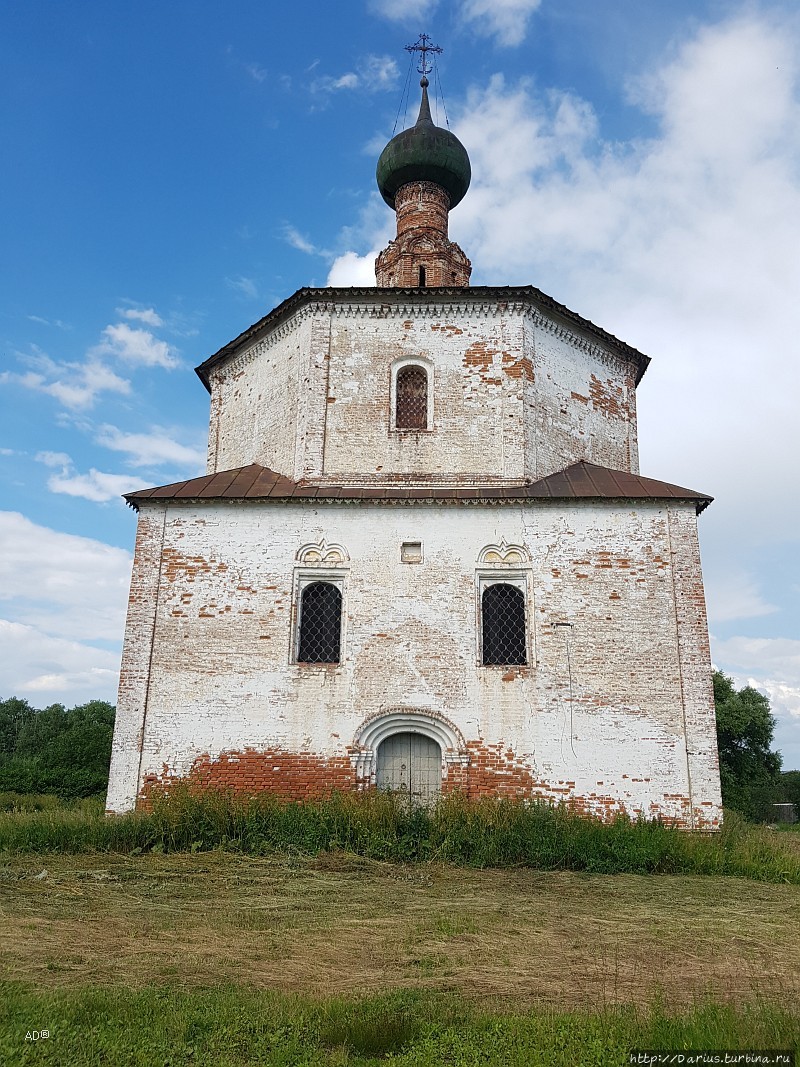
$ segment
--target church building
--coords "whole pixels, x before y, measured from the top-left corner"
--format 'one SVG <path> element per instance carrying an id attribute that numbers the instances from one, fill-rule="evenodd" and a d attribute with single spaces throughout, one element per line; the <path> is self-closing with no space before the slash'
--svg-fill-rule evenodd
<path id="1" fill-rule="evenodd" d="M 336 790 L 392 789 L 426 802 L 448 792 L 565 802 L 579 812 L 607 817 L 621 811 L 695 829 L 719 826 L 721 808 L 710 656 L 696 522 L 710 496 L 639 475 L 635 392 L 650 359 L 532 286 L 470 286 L 471 262 L 448 234 L 449 213 L 467 193 L 471 175 L 468 154 L 454 135 L 431 121 L 424 49 L 418 122 L 389 141 L 378 162 L 378 186 L 397 219 L 397 234 L 376 260 L 376 288 L 302 288 L 196 368 L 211 398 L 207 474 L 187 481 L 127 494 L 139 518 L 108 797 L 110 813 L 147 805 L 151 790 L 181 782 L 253 796 L 265 790 L 287 798 L 317 797 Z"/>

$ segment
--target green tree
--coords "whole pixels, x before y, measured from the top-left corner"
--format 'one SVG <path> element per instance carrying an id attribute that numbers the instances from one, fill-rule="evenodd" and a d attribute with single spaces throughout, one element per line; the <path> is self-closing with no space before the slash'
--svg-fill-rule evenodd
<path id="1" fill-rule="evenodd" d="M 800 770 L 783 771 L 780 776 L 780 781 L 776 798 L 776 802 L 791 803 L 795 805 L 796 813 L 797 817 L 800 818 Z"/>
<path id="2" fill-rule="evenodd" d="M 5 761 L 15 755 L 19 735 L 28 719 L 36 713 L 26 700 L 13 697 L 0 702 L 0 766 Z"/>
<path id="3" fill-rule="evenodd" d="M 770 818 L 772 805 L 777 794 L 780 780 L 781 756 L 770 749 L 775 724 L 768 698 L 749 686 L 737 691 L 731 678 L 716 670 L 713 679 L 723 805 L 738 811 L 754 821 Z"/>
<path id="4" fill-rule="evenodd" d="M 104 701 L 94 701 L 66 710 L 58 703 L 41 710 L 32 709 L 25 701 L 12 698 L 0 703 L 0 791 L 53 794 L 69 799 L 102 794 L 107 787 L 115 709 Z"/>

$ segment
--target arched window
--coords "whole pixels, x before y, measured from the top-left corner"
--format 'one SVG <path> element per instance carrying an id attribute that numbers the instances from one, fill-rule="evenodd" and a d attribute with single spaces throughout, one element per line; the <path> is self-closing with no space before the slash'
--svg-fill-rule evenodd
<path id="1" fill-rule="evenodd" d="M 504 583 L 493 583 L 484 589 L 482 597 L 482 665 L 523 665 L 527 663 L 526 646 L 525 601 L 523 592 L 515 586 Z"/>
<path id="2" fill-rule="evenodd" d="M 424 368 L 416 365 L 403 367 L 397 374 L 396 387 L 395 427 L 399 430 L 427 429 L 428 389 L 428 377 Z"/>
<path id="3" fill-rule="evenodd" d="M 300 604 L 299 635 L 297 661 L 305 663 L 340 663 L 342 600 L 342 592 L 336 585 L 329 582 L 316 581 L 303 588 Z"/>

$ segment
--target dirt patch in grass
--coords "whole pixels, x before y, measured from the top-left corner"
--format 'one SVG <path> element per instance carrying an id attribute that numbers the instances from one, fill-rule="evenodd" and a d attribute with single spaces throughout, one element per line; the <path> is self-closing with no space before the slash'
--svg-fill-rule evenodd
<path id="1" fill-rule="evenodd" d="M 100 855 L 21 857 L 0 865 L 0 976 L 47 986 L 135 986 L 175 982 L 202 987 L 225 980 L 313 995 L 351 994 L 390 988 L 428 988 L 520 1006 L 542 1004 L 562 1007 L 650 1002 L 659 993 L 671 1004 L 685 1004 L 707 995 L 717 1000 L 782 999 L 800 994 L 800 888 L 730 878 L 603 875 L 522 870 L 465 870 L 443 865 L 390 865 L 336 854 L 298 860 L 211 853 L 137 856 Z"/>

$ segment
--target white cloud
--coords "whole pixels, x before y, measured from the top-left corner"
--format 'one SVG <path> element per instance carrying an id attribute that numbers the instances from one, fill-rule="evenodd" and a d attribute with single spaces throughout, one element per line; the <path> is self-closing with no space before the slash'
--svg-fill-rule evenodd
<path id="1" fill-rule="evenodd" d="M 36 454 L 36 460 L 51 468 L 62 468 L 71 464 L 71 458 L 67 453 L 48 451 L 42 451 Z"/>
<path id="2" fill-rule="evenodd" d="M 335 79 L 328 80 L 328 87 L 334 90 L 345 89 L 355 89 L 359 84 L 359 76 L 352 72 L 348 72 Z"/>
<path id="3" fill-rule="evenodd" d="M 755 577 L 733 563 L 721 567 L 707 566 L 704 574 L 709 623 L 712 628 L 724 622 L 773 614 L 779 610 L 778 606 L 768 603 L 764 598 Z"/>
<path id="4" fill-rule="evenodd" d="M 241 293 L 246 297 L 250 299 L 256 299 L 258 295 L 257 287 L 253 279 L 242 276 L 225 279 L 227 285 L 232 289 Z"/>
<path id="5" fill-rule="evenodd" d="M 103 699 L 116 703 L 120 657 L 118 653 L 78 642 L 52 637 L 33 627 L 0 619 L 0 695 L 27 697 L 35 706 L 55 702 L 82 703 L 92 699 Z"/>
<path id="6" fill-rule="evenodd" d="M 37 453 L 36 459 L 52 469 L 60 468 L 57 473 L 51 474 L 47 481 L 48 489 L 52 492 L 82 498 L 94 502 L 103 502 L 119 499 L 123 494 L 142 487 L 144 479 L 140 476 L 125 474 L 120 475 L 101 472 L 93 468 L 87 473 L 83 474 L 76 471 L 70 456 L 64 453 L 48 452 Z"/>
<path id="7" fill-rule="evenodd" d="M 394 88 L 399 78 L 399 70 L 396 62 L 391 56 L 370 54 L 359 61 L 357 71 L 349 71 L 337 77 L 325 75 L 314 78 L 310 84 L 310 91 L 315 94 L 329 94 L 344 90 L 362 89 L 371 92 L 385 91 Z M 315 64 L 309 69 L 315 69 Z"/>
<path id="8" fill-rule="evenodd" d="M 119 499 L 123 494 L 143 487 L 143 478 L 130 475 L 120 475 L 107 473 L 91 468 L 87 473 L 67 472 L 49 476 L 47 484 L 51 492 L 82 498 L 94 502 L 106 502 L 113 499 Z"/>
<path id="9" fill-rule="evenodd" d="M 204 470 L 206 459 L 205 451 L 201 448 L 184 445 L 175 440 L 165 431 L 157 427 L 153 428 L 149 434 L 125 432 L 112 425 L 103 425 L 96 439 L 98 443 L 109 449 L 127 454 L 130 465 L 137 467 L 150 467 L 168 464 L 187 467 L 187 477 L 195 476 Z"/>
<path id="10" fill-rule="evenodd" d="M 315 255 L 321 254 L 314 244 L 304 236 L 294 227 L 289 224 L 284 224 L 282 231 L 283 237 L 290 246 L 307 254 Z"/>
<path id="11" fill-rule="evenodd" d="M 103 332 L 104 339 L 92 352 L 102 355 L 111 355 L 128 363 L 151 367 L 158 366 L 168 369 L 178 366 L 178 360 L 174 351 L 168 343 L 157 338 L 148 330 L 131 327 L 126 322 L 106 326 Z"/>
<path id="12" fill-rule="evenodd" d="M 360 65 L 362 83 L 371 91 L 379 91 L 393 88 L 397 83 L 399 76 L 399 70 L 396 61 L 388 55 L 370 55 Z"/>
<path id="13" fill-rule="evenodd" d="M 540 6 L 542 0 L 462 0 L 456 7 L 456 16 L 481 36 L 493 37 L 500 46 L 515 46 L 521 44 L 527 33 L 530 17 Z M 369 7 L 375 13 L 392 21 L 409 23 L 424 17 L 429 19 L 439 4 L 439 0 L 370 0 Z"/>
<path id="14" fill-rule="evenodd" d="M 122 636 L 131 568 L 131 557 L 128 552 L 89 538 L 62 533 L 37 524 L 15 512 L 0 511 L 0 601 L 4 602 L 5 615 L 14 622 L 33 627 L 49 636 L 74 640 L 112 639 Z"/>
<path id="15" fill-rule="evenodd" d="M 772 712 L 776 716 L 775 744 L 783 753 L 785 769 L 800 768 L 800 640 L 785 638 L 752 638 L 744 636 L 737 636 L 724 640 L 711 639 L 714 665 L 731 676 L 738 687 L 749 685 L 768 696 Z"/>
<path id="16" fill-rule="evenodd" d="M 103 393 L 130 394 L 131 382 L 112 369 L 108 360 L 118 360 L 133 365 L 171 369 L 179 365 L 177 354 L 169 344 L 159 339 L 149 330 L 132 327 L 126 321 L 106 326 L 101 341 L 89 349 L 83 361 L 56 361 L 32 344 L 28 353 L 17 353 L 18 358 L 31 369 L 21 373 L 8 371 L 0 374 L 0 384 L 13 384 L 52 396 L 66 408 L 75 411 L 91 408 Z M 121 316 L 153 326 L 164 324 L 153 308 L 139 309 L 116 309 Z"/>
<path id="17" fill-rule="evenodd" d="M 461 7 L 462 17 L 468 23 L 481 35 L 494 37 L 499 45 L 514 46 L 521 44 L 527 33 L 530 16 L 539 8 L 541 0 L 463 0 Z"/>
<path id="18" fill-rule="evenodd" d="M 130 382 L 116 374 L 107 366 L 95 358 L 91 358 L 84 363 L 56 362 L 35 348 L 31 354 L 19 354 L 21 360 L 35 368 L 24 373 L 6 372 L 0 375 L 0 383 L 17 385 L 52 396 L 64 406 L 72 410 L 91 408 L 101 393 L 108 392 L 126 394 L 130 393 Z"/>
<path id="19" fill-rule="evenodd" d="M 726 665 L 721 669 L 734 671 L 739 674 L 753 674 L 768 675 L 780 684 L 796 686 L 800 693 L 800 640 L 789 638 L 776 638 L 735 636 L 724 640 L 714 642 L 714 661 Z M 800 707 L 792 713 L 800 716 Z"/>
<path id="20" fill-rule="evenodd" d="M 359 77 L 353 72 L 348 72 L 338 77 L 335 77 L 327 75 L 323 75 L 314 79 L 309 86 L 310 90 L 313 94 L 330 94 L 345 89 L 356 89 L 359 85 Z"/>
<path id="21" fill-rule="evenodd" d="M 378 253 L 378 249 L 361 256 L 353 252 L 347 252 L 335 260 L 330 270 L 326 285 L 336 287 L 363 286 L 376 286 L 375 271 L 375 259 Z"/>
<path id="22" fill-rule="evenodd" d="M 369 5 L 370 9 L 377 14 L 393 21 L 407 21 L 419 19 L 423 16 L 430 17 L 438 5 L 438 0 L 370 0 Z"/>
<path id="23" fill-rule="evenodd" d="M 129 320 L 139 321 L 154 328 L 162 327 L 164 323 L 162 319 L 153 308 L 138 309 L 136 308 L 117 308 L 116 313 Z"/>
<path id="24" fill-rule="evenodd" d="M 339 242 L 346 248 L 355 246 L 367 250 L 363 256 L 354 251 L 346 251 L 333 260 L 327 282 L 328 286 L 375 286 L 374 261 L 379 252 L 396 235 L 395 215 L 386 206 L 376 190 L 366 200 L 360 209 L 357 223 L 343 230 Z"/>
<path id="25" fill-rule="evenodd" d="M 71 325 L 59 319 L 49 320 L 43 317 L 36 315 L 30 314 L 26 317 L 30 321 L 49 326 L 53 326 L 65 331 L 72 329 Z"/>
<path id="26" fill-rule="evenodd" d="M 258 83 L 263 83 L 267 77 L 268 71 L 254 62 L 245 64 L 245 69 L 252 79 Z"/>

